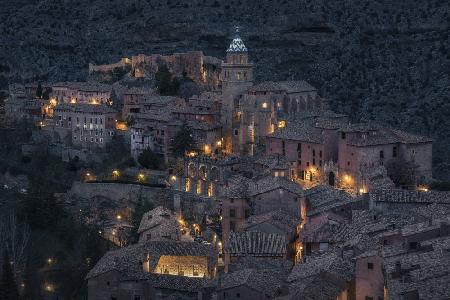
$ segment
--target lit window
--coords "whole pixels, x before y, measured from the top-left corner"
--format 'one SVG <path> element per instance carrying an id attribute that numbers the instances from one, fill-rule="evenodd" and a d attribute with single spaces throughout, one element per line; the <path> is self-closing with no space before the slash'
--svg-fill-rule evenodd
<path id="1" fill-rule="evenodd" d="M 266 109 L 268 106 L 267 102 L 263 102 L 262 104 L 262 108 Z"/>

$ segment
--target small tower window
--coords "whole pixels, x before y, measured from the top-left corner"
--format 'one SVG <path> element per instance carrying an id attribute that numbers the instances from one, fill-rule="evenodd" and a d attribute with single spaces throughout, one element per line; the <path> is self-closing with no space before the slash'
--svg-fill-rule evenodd
<path id="1" fill-rule="evenodd" d="M 241 72 L 237 72 L 236 78 L 238 79 L 236 80 L 241 80 Z"/>

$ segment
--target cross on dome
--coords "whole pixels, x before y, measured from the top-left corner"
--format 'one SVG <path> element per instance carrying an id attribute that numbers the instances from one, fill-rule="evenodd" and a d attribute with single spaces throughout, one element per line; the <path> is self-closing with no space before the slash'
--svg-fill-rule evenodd
<path id="1" fill-rule="evenodd" d="M 227 48 L 227 52 L 246 52 L 248 51 L 241 38 L 239 34 L 239 28 L 237 25 L 235 28 L 235 35 L 228 49 Z"/>

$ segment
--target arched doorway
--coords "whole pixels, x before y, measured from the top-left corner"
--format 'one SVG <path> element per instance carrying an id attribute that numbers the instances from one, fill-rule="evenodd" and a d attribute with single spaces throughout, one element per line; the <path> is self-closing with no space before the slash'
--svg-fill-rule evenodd
<path id="1" fill-rule="evenodd" d="M 329 172 L 328 178 L 328 182 L 330 186 L 335 186 L 335 176 L 334 172 Z"/>

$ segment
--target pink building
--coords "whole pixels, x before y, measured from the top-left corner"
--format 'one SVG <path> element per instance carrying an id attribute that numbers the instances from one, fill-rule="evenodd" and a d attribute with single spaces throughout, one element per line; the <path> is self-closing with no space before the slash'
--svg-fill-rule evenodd
<path id="1" fill-rule="evenodd" d="M 387 166 L 388 164 L 398 162 L 403 163 L 408 162 L 416 167 L 416 181 L 421 182 L 431 178 L 432 172 L 432 140 L 428 138 L 410 134 L 402 131 L 365 124 L 352 124 L 340 128 L 338 165 L 344 184 L 358 185 L 361 189 L 365 189 L 365 183 L 359 177 L 360 172 L 363 168 L 380 166 Z"/>

